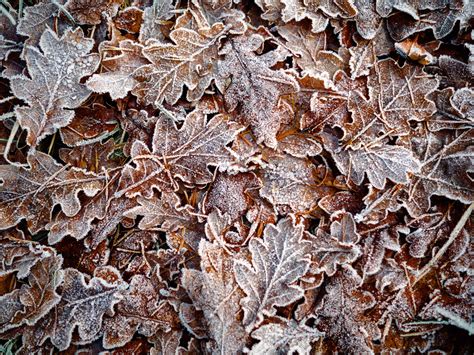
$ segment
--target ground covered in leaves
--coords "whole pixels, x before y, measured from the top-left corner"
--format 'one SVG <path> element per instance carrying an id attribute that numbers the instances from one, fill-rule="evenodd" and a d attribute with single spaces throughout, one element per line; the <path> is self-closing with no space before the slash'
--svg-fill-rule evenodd
<path id="1" fill-rule="evenodd" d="M 419 352 L 473 354 L 474 272 L 473 267 L 474 77 L 473 2 L 458 0 L 154 0 L 0 0 L 0 324 L 1 352 L 25 354 L 69 353 L 150 354 L 275 354 Z"/>

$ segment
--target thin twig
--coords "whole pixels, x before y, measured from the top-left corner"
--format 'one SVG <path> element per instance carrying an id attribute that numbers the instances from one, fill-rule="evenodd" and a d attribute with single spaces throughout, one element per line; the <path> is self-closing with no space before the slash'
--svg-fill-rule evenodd
<path id="1" fill-rule="evenodd" d="M 12 24 L 12 25 L 16 26 L 16 21 L 15 19 L 10 13 L 4 6 L 0 5 L 0 12 L 7 17 Z M 2 3 L 4 3 L 3 0 Z"/>
<path id="2" fill-rule="evenodd" d="M 414 285 L 419 281 L 429 272 L 431 268 L 435 266 L 439 260 L 455 240 L 464 227 L 468 220 L 474 208 L 474 203 L 471 203 L 458 222 L 452 231 L 449 238 L 432 259 L 424 266 L 415 280 L 413 284 Z"/>

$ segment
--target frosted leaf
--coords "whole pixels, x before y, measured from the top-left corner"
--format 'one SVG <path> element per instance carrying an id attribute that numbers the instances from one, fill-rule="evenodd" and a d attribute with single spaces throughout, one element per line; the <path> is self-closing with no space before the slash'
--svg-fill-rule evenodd
<path id="1" fill-rule="evenodd" d="M 115 17 L 114 22 L 115 25 L 118 30 L 126 31 L 126 32 L 131 34 L 135 34 L 139 33 L 142 25 L 143 17 L 143 11 L 139 8 L 135 6 L 129 6 L 119 11 L 118 15 Z"/>
<path id="2" fill-rule="evenodd" d="M 123 151 L 126 156 L 130 156 L 132 146 L 135 141 L 140 141 L 144 143 L 148 146 L 150 146 L 152 140 L 154 127 L 156 122 L 158 118 L 154 116 L 150 116 L 145 110 L 141 110 L 129 109 L 120 119 L 121 125 L 124 131 L 126 131 L 129 137 L 124 146 Z"/>
<path id="3" fill-rule="evenodd" d="M 435 103 L 437 107 L 437 111 L 433 115 L 427 123 L 430 131 L 437 131 L 445 129 L 470 129 L 474 128 L 474 108 L 473 104 L 474 100 L 474 91 L 469 88 L 464 88 L 454 91 L 453 88 L 447 88 L 443 90 L 433 92 L 430 97 Z"/>
<path id="4" fill-rule="evenodd" d="M 412 17 L 400 12 L 394 14 L 387 19 L 387 28 L 392 38 L 397 41 L 401 41 L 415 33 L 424 31 L 431 29 L 436 39 L 440 39 L 448 35 L 454 28 L 456 22 L 460 21 L 463 27 L 472 15 L 472 5 L 464 1 L 459 1 L 456 3 L 451 1 L 451 5 L 438 10 L 420 14 L 420 16 Z"/>
<path id="5" fill-rule="evenodd" d="M 167 332 L 162 331 L 158 331 L 153 337 L 153 341 L 155 345 L 154 347 L 150 349 L 150 355 L 178 354 L 179 346 L 182 334 L 182 330 L 172 330 Z"/>
<path id="6" fill-rule="evenodd" d="M 292 211 L 299 212 L 309 211 L 316 206 L 319 199 L 333 190 L 330 187 L 318 185 L 316 168 L 309 159 L 302 159 L 293 157 L 289 155 L 277 154 L 272 153 L 267 159 L 262 178 L 263 182 L 263 186 L 260 191 L 260 195 L 268 200 L 275 206 L 288 206 Z"/>
<path id="7" fill-rule="evenodd" d="M 362 284 L 362 280 L 355 270 L 350 267 L 346 266 L 333 277 L 329 281 L 326 287 L 326 294 L 315 313 L 317 320 L 316 324 L 318 328 L 325 333 L 325 339 L 332 341 L 336 344 L 336 350 L 354 353 L 373 353 L 373 346 L 371 341 L 380 338 L 380 332 L 376 324 L 376 320 L 372 320 L 369 316 L 365 315 L 365 311 L 373 307 L 376 302 L 374 296 L 367 291 L 359 290 L 358 287 Z"/>
<path id="8" fill-rule="evenodd" d="M 397 291 L 404 288 L 408 285 L 408 280 L 406 274 L 406 270 L 403 269 L 395 259 L 390 258 L 386 258 L 380 269 L 375 276 L 376 282 L 375 287 L 381 292 L 387 289 L 391 292 Z"/>
<path id="9" fill-rule="evenodd" d="M 145 8 L 143 14 L 143 22 L 141 26 L 139 38 L 140 42 L 144 43 L 150 39 L 154 39 L 162 41 L 165 39 L 163 34 L 161 30 L 164 21 L 171 19 L 174 15 L 171 12 L 174 8 L 172 0 L 162 0 L 160 1 L 153 1 L 153 4 L 150 6 Z"/>
<path id="10" fill-rule="evenodd" d="M 278 20 L 282 16 L 282 12 L 284 8 L 284 1 L 276 0 L 255 0 L 255 4 L 259 6 L 263 13 L 260 15 L 262 19 L 270 21 L 274 21 Z M 286 19 L 285 22 L 287 22 Z"/>
<path id="11" fill-rule="evenodd" d="M 136 70 L 133 76 L 138 83 L 131 92 L 146 104 L 160 105 L 164 100 L 170 104 L 175 104 L 182 94 L 184 85 L 189 89 L 187 97 L 191 101 L 200 99 L 207 88 L 215 77 L 217 55 L 219 39 L 225 34 L 226 29 L 220 22 L 209 28 L 203 29 L 199 32 L 184 28 L 178 28 L 169 35 L 174 44 L 151 43 L 143 49 L 143 54 L 152 64 L 143 66 Z"/>
<path id="12" fill-rule="evenodd" d="M 394 48 L 392 41 L 385 27 L 383 22 L 379 22 L 376 28 L 373 29 L 374 35 L 372 39 L 358 38 L 357 36 L 357 46 L 349 48 L 350 57 L 349 64 L 352 80 L 360 77 L 369 75 L 371 69 L 377 61 L 377 57 L 388 55 Z"/>
<path id="13" fill-rule="evenodd" d="M 351 80 L 344 72 L 340 71 L 335 74 L 333 82 L 333 88 L 321 90 L 321 92 L 318 90 L 324 88 L 315 88 L 310 100 L 310 107 L 311 111 L 303 114 L 300 120 L 300 129 L 310 129 L 316 133 L 322 131 L 325 126 L 338 126 L 344 129 L 347 123 L 351 123 L 350 114 L 348 107 L 348 103 L 349 99 L 354 92 L 364 92 L 366 89 L 366 82 L 361 79 Z"/>
<path id="14" fill-rule="evenodd" d="M 227 117 L 219 114 L 206 123 L 206 115 L 196 110 L 189 114 L 181 129 L 176 128 L 176 123 L 166 117 L 162 117 L 157 121 L 153 137 L 153 148 L 151 152 L 142 142 L 136 141 L 132 147 L 132 162 L 136 165 L 135 169 L 131 164 L 125 166 L 121 179 L 122 192 L 141 194 L 146 191 L 146 198 L 151 197 L 151 188 L 155 187 L 162 191 L 166 190 L 175 189 L 176 184 L 175 177 L 189 184 L 206 184 L 212 180 L 212 175 L 208 169 L 209 165 L 220 167 L 224 167 L 232 161 L 231 151 L 225 146 L 235 138 L 240 129 L 238 124 L 228 121 Z"/>
<path id="15" fill-rule="evenodd" d="M 85 25 L 98 25 L 102 22 L 102 17 L 114 17 L 117 13 L 119 8 L 122 4 L 124 0 L 68 0 L 66 4 L 64 5 L 67 11 L 71 14 L 78 24 Z"/>
<path id="16" fill-rule="evenodd" d="M 0 236 L 0 258 L 1 262 L 0 267 L 0 277 L 16 272 L 16 277 L 20 279 L 25 278 L 30 272 L 31 267 L 41 258 L 44 256 L 44 251 L 42 247 L 37 246 L 26 238 L 23 232 L 17 229 L 10 229 L 2 232 Z"/>
<path id="17" fill-rule="evenodd" d="M 259 188 L 261 184 L 259 180 L 254 173 L 241 173 L 236 175 L 222 174 L 218 174 L 209 191 L 206 196 L 204 206 L 205 212 L 219 210 L 224 213 L 227 213 L 232 221 L 234 221 L 245 213 L 249 208 L 252 201 L 248 190 L 254 190 Z"/>
<path id="18" fill-rule="evenodd" d="M 278 142 L 278 149 L 283 151 L 295 157 L 300 158 L 304 158 L 309 157 L 316 156 L 320 154 L 322 150 L 320 143 L 310 134 L 306 134 L 300 133 L 291 134 L 291 132 L 282 132 L 282 135 L 277 136 Z"/>
<path id="19" fill-rule="evenodd" d="M 446 319 L 448 324 L 450 324 L 467 331 L 470 335 L 474 332 L 472 321 L 472 312 L 473 308 L 472 299 L 470 296 L 464 297 L 456 295 L 450 295 L 445 293 L 440 290 L 435 290 L 430 296 L 430 300 L 424 308 L 420 311 L 419 318 L 426 320 L 441 320 Z"/>
<path id="20" fill-rule="evenodd" d="M 124 213 L 136 205 L 135 199 L 131 198 L 125 198 L 125 196 L 113 197 L 113 192 L 117 193 L 117 190 L 111 190 L 110 196 L 106 190 L 103 190 L 105 201 L 107 201 L 106 208 L 99 211 L 102 214 L 97 218 L 101 218 L 97 223 L 93 224 L 87 237 L 84 242 L 85 246 L 91 249 L 96 248 L 102 241 L 106 240 L 109 235 L 116 230 L 117 226 L 121 223 L 124 223 Z M 92 209 L 93 205 L 91 205 Z"/>
<path id="21" fill-rule="evenodd" d="M 474 103 L 473 105 L 474 91 L 469 88 L 461 88 L 455 92 L 451 99 L 452 105 L 462 116 L 471 121 L 474 121 Z"/>
<path id="22" fill-rule="evenodd" d="M 285 7 L 282 11 L 282 18 L 284 22 L 288 22 L 292 20 L 300 21 L 306 18 L 310 19 L 312 23 L 312 31 L 315 33 L 319 33 L 325 30 L 330 18 L 340 17 L 347 18 L 353 17 L 357 14 L 357 10 L 351 0 L 333 1 L 335 0 L 281 0 Z"/>
<path id="23" fill-rule="evenodd" d="M 116 168 L 117 162 L 109 160 L 110 155 L 114 152 L 115 147 L 115 143 L 113 139 L 109 139 L 103 143 L 99 142 L 78 146 L 71 149 L 67 148 L 63 148 L 59 149 L 59 155 L 62 161 L 71 166 L 72 166 L 99 174 L 105 169 Z"/>
<path id="24" fill-rule="evenodd" d="M 30 106 L 16 106 L 15 111 L 20 126 L 28 131 L 27 142 L 30 146 L 34 147 L 47 136 L 54 133 L 57 129 L 68 125 L 74 117 L 74 113 L 72 109 L 78 107 L 89 96 L 90 92 L 80 81 L 84 76 L 92 74 L 98 66 L 99 58 L 97 54 L 88 54 L 93 46 L 93 40 L 84 37 L 83 31 L 79 28 L 73 31 L 68 29 L 60 39 L 51 29 L 46 29 L 41 37 L 40 44 L 41 51 L 35 47 L 27 47 L 25 54 L 30 78 L 23 75 L 15 76 L 10 80 L 12 90 L 15 95 L 26 102 Z"/>
<path id="25" fill-rule="evenodd" d="M 179 315 L 181 323 L 186 330 L 191 334 L 198 339 L 205 339 L 208 329 L 204 316 L 203 311 L 197 310 L 193 304 L 185 303 L 181 303 L 179 311 Z"/>
<path id="26" fill-rule="evenodd" d="M 108 177 L 108 183 L 104 186 L 92 197 L 83 200 L 81 210 L 73 216 L 69 216 L 61 211 L 46 225 L 46 229 L 49 230 L 48 241 L 51 245 L 59 242 L 66 236 L 70 236 L 78 240 L 84 239 L 92 228 L 93 221 L 97 219 L 104 219 L 108 211 L 109 206 L 111 202 L 110 198 L 116 190 L 119 174 L 116 173 Z M 133 202 L 129 200 L 129 205 Z"/>
<path id="27" fill-rule="evenodd" d="M 304 235 L 311 241 L 311 250 L 312 262 L 315 263 L 315 272 L 326 272 L 327 276 L 332 276 L 336 273 L 338 265 L 350 264 L 360 257 L 361 253 L 361 248 L 357 245 L 360 239 L 360 235 L 356 232 L 356 226 L 353 217 L 350 213 L 344 213 L 340 221 L 333 221 L 330 228 L 330 233 L 325 232 L 322 228 L 317 228 L 315 236 L 307 232 Z"/>
<path id="28" fill-rule="evenodd" d="M 0 61 L 2 62 L 9 59 L 8 58 L 11 53 L 21 51 L 20 39 L 16 32 L 16 28 L 6 16 L 0 16 Z M 10 8 L 9 14 L 15 17 L 17 16 L 17 12 Z M 2 65 L 0 63 L 0 68 Z"/>
<path id="29" fill-rule="evenodd" d="M 107 47 L 114 47 L 112 43 L 106 42 L 102 42 L 99 49 L 103 57 L 101 64 L 104 69 L 103 73 L 95 74 L 89 78 L 86 84 L 88 89 L 98 93 L 109 93 L 113 100 L 125 98 L 130 91 L 134 88 L 137 83 L 134 77 L 134 72 L 140 67 L 149 63 L 142 55 L 142 46 L 130 40 L 124 40 L 119 42 L 118 46 L 120 53 L 112 56 L 105 56 L 110 51 Z"/>
<path id="30" fill-rule="evenodd" d="M 430 52 L 438 49 L 441 42 L 435 41 L 425 44 L 420 44 L 417 39 L 410 39 L 410 38 L 400 42 L 395 43 L 395 48 L 400 55 L 404 57 L 407 57 L 423 65 L 435 64 L 436 60 L 435 58 Z"/>
<path id="31" fill-rule="evenodd" d="M 365 224 L 361 225 L 360 232 L 365 236 L 361 243 L 363 252 L 361 263 L 363 266 L 363 275 L 364 277 L 378 273 L 382 265 L 386 255 L 386 251 L 389 250 L 396 252 L 400 252 L 401 248 L 399 240 L 399 233 L 403 232 L 408 233 L 406 226 L 405 228 L 400 225 L 394 214 L 389 214 L 386 218 L 380 221 L 378 225 Z"/>
<path id="32" fill-rule="evenodd" d="M 62 281 L 62 273 L 61 269 L 63 258 L 57 255 L 51 248 L 42 248 L 42 254 L 31 267 L 26 282 L 22 284 L 20 288 L 15 290 L 0 297 L 0 331 L 2 332 L 8 329 L 14 328 L 24 324 L 33 325 L 42 317 L 48 313 L 59 301 L 61 297 L 57 294 L 57 288 Z"/>
<path id="33" fill-rule="evenodd" d="M 329 87 L 336 72 L 344 68 L 344 64 L 342 58 L 336 53 L 327 49 L 325 33 L 314 34 L 309 30 L 302 26 L 294 24 L 288 24 L 278 27 L 278 32 L 286 41 L 286 45 L 295 56 L 295 62 L 302 70 L 301 76 L 308 75 L 314 78 L 319 78 L 325 82 Z"/>
<path id="34" fill-rule="evenodd" d="M 157 231 L 147 231 L 135 230 L 125 234 L 123 238 L 117 243 L 115 248 L 111 251 L 109 264 L 114 266 L 130 275 L 137 274 L 151 275 L 154 269 L 158 264 L 167 266 L 159 269 L 160 273 L 164 280 L 171 280 L 176 271 L 180 266 L 182 262 L 183 255 L 170 249 L 156 249 L 159 235 Z"/>
<path id="35" fill-rule="evenodd" d="M 352 213 L 354 215 L 363 208 L 363 204 L 358 195 L 352 192 L 346 191 L 340 191 L 342 192 L 337 192 L 333 195 L 329 195 L 324 197 L 318 202 L 318 206 L 323 210 L 329 215 L 331 215 L 336 212 L 345 211 Z"/>
<path id="36" fill-rule="evenodd" d="M 381 17 L 380 17 L 376 11 L 376 1 L 366 0 L 354 0 L 354 4 L 357 9 L 357 13 L 354 19 L 355 19 L 358 33 L 365 39 L 368 40 L 372 39 L 377 36 L 377 31 L 382 21 Z"/>
<path id="37" fill-rule="evenodd" d="M 184 269 L 182 279 L 182 283 L 196 308 L 203 311 L 204 316 L 212 343 L 208 345 L 212 353 L 233 354 L 241 353 L 247 340 L 247 336 L 239 318 L 240 307 L 239 302 L 244 296 L 243 292 L 239 289 L 233 274 L 234 261 L 232 256 L 227 254 L 216 242 L 212 244 L 202 239 L 199 248 L 199 254 L 201 258 L 201 271 Z"/>
<path id="38" fill-rule="evenodd" d="M 407 242 L 410 243 L 409 248 L 410 257 L 421 258 L 434 255 L 440 242 L 445 242 L 452 231 L 454 227 L 453 215 L 455 212 L 448 210 L 443 213 L 434 213 L 422 215 L 410 222 L 409 226 L 416 229 L 406 237 Z M 469 226 L 465 226 L 459 233 L 455 240 L 446 251 L 450 261 L 454 261 L 460 257 L 465 253 L 467 244 L 469 239 Z"/>
<path id="39" fill-rule="evenodd" d="M 390 58 L 376 63 L 371 70 L 368 81 L 369 97 L 368 102 L 358 91 L 351 96 L 347 106 L 352 113 L 353 122 L 344 126 L 344 130 L 351 139 L 351 145 L 356 147 L 359 140 L 370 142 L 380 130 L 390 130 L 399 135 L 406 135 L 410 131 L 409 120 L 423 121 L 430 117 L 435 111 L 435 104 L 427 99 L 427 95 L 434 91 L 438 85 L 438 81 L 423 73 L 419 68 L 406 65 L 401 68 Z"/>
<path id="40" fill-rule="evenodd" d="M 0 165 L 0 180 L 3 181 L 0 193 L 0 230 L 17 225 L 23 218 L 27 221 L 29 230 L 34 234 L 41 230 L 50 219 L 52 209 L 56 203 L 60 205 L 65 215 L 74 216 L 79 212 L 81 205 L 78 195 L 81 190 L 89 197 L 94 196 L 103 186 L 103 177 L 92 173 L 87 173 L 78 169 L 60 165 L 50 156 L 40 152 L 28 155 L 27 159 L 30 169 L 11 165 Z"/>
<path id="41" fill-rule="evenodd" d="M 369 184 L 369 192 L 364 198 L 364 203 L 366 207 L 361 210 L 355 216 L 356 221 L 359 223 L 364 222 L 370 229 L 370 225 L 374 225 L 378 224 L 387 217 L 389 213 L 398 211 L 402 207 L 402 203 L 395 197 L 399 194 L 400 189 L 400 185 L 395 185 L 390 188 L 382 190 L 378 190 Z"/>
<path id="42" fill-rule="evenodd" d="M 440 9 L 448 5 L 449 1 L 447 0 L 418 1 L 410 0 L 378 0 L 376 3 L 376 8 L 378 13 L 383 17 L 388 17 L 393 10 L 396 9 L 410 15 L 414 18 L 418 18 L 418 10 L 433 10 Z"/>
<path id="43" fill-rule="evenodd" d="M 85 144 L 85 142 L 93 142 L 98 141 L 113 134 L 117 130 L 118 122 L 118 111 L 114 109 L 106 107 L 95 102 L 91 107 L 82 106 L 76 109 L 74 117 L 69 125 L 60 129 L 61 140 L 68 146 L 79 146 Z"/>
<path id="44" fill-rule="evenodd" d="M 310 19 L 312 24 L 312 32 L 317 33 L 323 32 L 326 28 L 329 22 L 329 18 L 322 13 L 322 11 L 313 11 L 309 9 L 306 5 L 304 0 L 282 0 L 281 2 L 285 5 L 284 9 L 280 12 L 282 12 L 282 18 L 284 22 L 290 22 L 291 20 L 300 21 L 306 18 Z"/>
<path id="45" fill-rule="evenodd" d="M 169 331 L 176 326 L 178 320 L 177 315 L 170 303 L 162 299 L 160 295 L 160 289 L 164 289 L 164 285 L 155 271 L 151 278 L 140 275 L 135 275 L 131 278 L 129 289 L 123 293 L 123 299 L 117 304 L 114 316 L 105 318 L 103 327 L 104 331 L 103 345 L 107 349 L 122 346 L 129 342 L 137 331 L 148 338 L 152 336 L 158 331 Z"/>
<path id="46" fill-rule="evenodd" d="M 303 228 L 301 224 L 296 225 L 292 217 L 286 217 L 276 225 L 269 225 L 265 228 L 263 240 L 254 238 L 250 240 L 249 247 L 252 257 L 251 263 L 242 259 L 238 259 L 234 266 L 235 277 L 239 285 L 247 295 L 241 302 L 244 312 L 243 324 L 249 331 L 262 322 L 265 316 L 273 316 L 276 312 L 275 306 L 282 307 L 290 304 L 303 297 L 303 290 L 294 283 L 307 272 L 311 261 L 307 256 L 309 252 L 310 243 L 302 240 Z"/>
<path id="47" fill-rule="evenodd" d="M 365 174 L 370 182 L 376 189 L 384 189 L 387 178 L 396 183 L 409 184 L 408 174 L 416 173 L 420 171 L 420 163 L 413 155 L 410 151 L 400 146 L 394 146 L 385 145 L 377 147 L 364 147 L 355 151 L 349 149 L 345 152 L 341 153 L 339 157 L 335 157 L 336 162 L 341 171 L 351 179 L 355 184 L 360 185 L 364 179 Z"/>
<path id="48" fill-rule="evenodd" d="M 472 145 L 474 130 L 466 130 L 454 137 L 442 132 L 423 132 L 417 136 L 413 136 L 407 144 L 422 161 L 420 171 L 413 176 L 409 189 L 401 198 L 407 207 L 410 214 L 416 216 L 424 213 L 431 207 L 430 196 L 437 195 L 460 201 L 464 203 L 470 203 L 474 201 L 474 184 L 469 174 L 473 169 L 474 150 Z"/>
<path id="49" fill-rule="evenodd" d="M 354 17 L 357 13 L 357 9 L 356 9 L 352 0 L 303 0 L 308 10 L 315 12 L 318 10 L 320 10 L 325 13 L 329 17 L 339 17 L 347 18 Z"/>
<path id="50" fill-rule="evenodd" d="M 190 223 L 192 216 L 188 213 L 193 211 L 193 209 L 190 205 L 180 206 L 181 204 L 179 197 L 172 192 L 163 192 L 159 199 L 156 194 L 150 199 L 146 199 L 142 197 L 137 197 L 138 206 L 135 207 L 125 212 L 123 216 L 130 218 L 135 218 L 139 215 L 144 217 L 139 222 L 138 227 L 143 230 L 150 229 L 159 226 L 163 229 L 173 231 Z"/>
<path id="51" fill-rule="evenodd" d="M 52 312 L 54 312 L 53 324 L 49 329 L 51 336 L 51 342 L 60 350 L 64 350 L 68 348 L 71 342 L 73 332 L 77 326 L 78 334 L 81 339 L 89 341 L 97 336 L 101 330 L 102 320 L 105 313 L 112 314 L 114 305 L 122 299 L 121 293 L 128 285 L 121 280 L 120 274 L 117 270 L 111 267 L 105 267 L 105 269 L 96 269 L 95 275 L 101 273 L 100 277 L 96 276 L 89 280 L 87 280 L 85 275 L 75 269 L 69 268 L 64 270 L 64 280 L 62 284 L 61 300 Z"/>
<path id="52" fill-rule="evenodd" d="M 23 11 L 23 15 L 20 20 L 17 29 L 18 34 L 29 37 L 25 44 L 36 46 L 40 42 L 40 38 L 45 30 L 53 28 L 55 19 L 58 14 L 58 8 L 53 2 L 41 2 L 33 6 L 27 6 Z"/>
<path id="53" fill-rule="evenodd" d="M 273 70 L 269 68 L 285 58 L 289 53 L 280 48 L 261 55 L 254 54 L 264 44 L 264 37 L 257 34 L 239 36 L 228 41 L 219 52 L 225 58 L 218 62 L 218 76 L 215 81 L 220 92 L 224 94 L 227 109 L 232 112 L 239 106 L 238 112 L 243 123 L 250 126 L 257 139 L 257 143 L 263 142 L 268 146 L 273 148 L 277 146 L 276 136 L 282 123 L 289 117 L 284 103 L 280 104 L 280 98 L 299 91 L 299 85 L 294 78 L 282 70 Z"/>
<path id="54" fill-rule="evenodd" d="M 304 324 L 304 322 L 297 322 L 291 318 L 290 320 L 278 317 L 276 322 L 268 323 L 253 331 L 252 337 L 260 341 L 252 347 L 249 353 L 254 355 L 261 354 L 283 354 L 281 353 L 292 354 L 309 355 L 311 352 L 311 344 L 324 337 L 324 333 L 321 332 Z"/>

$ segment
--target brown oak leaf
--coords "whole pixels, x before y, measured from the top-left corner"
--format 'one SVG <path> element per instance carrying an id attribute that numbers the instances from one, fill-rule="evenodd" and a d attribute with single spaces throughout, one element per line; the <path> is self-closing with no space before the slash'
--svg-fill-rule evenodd
<path id="1" fill-rule="evenodd" d="M 93 46 L 93 40 L 85 38 L 82 30 L 78 27 L 75 31 L 68 29 L 62 37 L 58 37 L 52 30 L 48 29 L 42 34 L 39 45 L 41 50 L 30 46 L 26 47 L 25 57 L 29 71 L 29 78 L 24 75 L 11 77 L 11 87 L 14 95 L 26 102 L 29 106 L 16 106 L 15 111 L 20 126 L 28 131 L 27 141 L 30 146 L 34 147 L 47 136 L 54 133 L 57 129 L 68 125 L 74 117 L 73 109 L 81 105 L 91 92 L 80 81 L 83 77 L 91 74 L 96 70 L 99 63 L 99 58 L 97 54 L 89 54 Z"/>
<path id="2" fill-rule="evenodd" d="M 293 217 L 286 217 L 276 225 L 269 225 L 265 228 L 263 240 L 254 238 L 250 240 L 249 247 L 252 257 L 251 262 L 240 258 L 235 262 L 234 271 L 237 282 L 247 296 L 240 301 L 244 311 L 243 323 L 248 331 L 262 323 L 265 316 L 273 316 L 276 312 L 275 306 L 286 306 L 303 297 L 303 289 L 295 284 L 308 270 L 310 263 L 309 255 L 310 251 L 310 243 L 303 240 L 303 226 L 295 223 Z"/>
<path id="3" fill-rule="evenodd" d="M 142 66 L 134 72 L 134 77 L 138 83 L 132 91 L 141 101 L 158 106 L 165 100 L 170 104 L 175 104 L 182 94 L 184 85 L 188 88 L 187 98 L 191 101 L 200 99 L 216 74 L 216 61 L 218 53 L 218 46 L 220 38 L 225 34 L 226 29 L 220 22 L 209 28 L 203 28 L 198 32 L 185 28 L 177 28 L 169 35 L 175 44 L 164 44 L 157 42 L 150 43 L 143 50 L 143 54 L 152 64 Z"/>
<path id="4" fill-rule="evenodd" d="M 288 113 L 284 103 L 280 102 L 282 98 L 298 91 L 300 86 L 293 77 L 282 70 L 273 70 L 269 68 L 285 58 L 289 53 L 281 48 L 261 55 L 254 54 L 265 42 L 264 37 L 258 34 L 250 34 L 234 38 L 225 43 L 219 54 L 224 56 L 224 59 L 218 62 L 218 76 L 215 81 L 219 89 L 224 95 L 227 109 L 233 112 L 239 106 L 239 112 L 242 122 L 250 126 L 257 139 L 257 143 L 264 142 L 267 146 L 275 148 L 277 144 L 276 137 L 282 123 L 287 119 Z"/>
<path id="5" fill-rule="evenodd" d="M 60 205 L 65 215 L 72 217 L 79 212 L 81 205 L 78 195 L 81 190 L 89 197 L 93 196 L 102 188 L 104 177 L 75 168 L 71 168 L 59 164 L 50 156 L 44 153 L 38 152 L 31 154 L 27 157 L 29 168 L 7 165 L 0 166 L 0 180 L 3 181 L 0 193 L 0 230 L 17 225 L 22 219 L 26 219 L 30 231 L 34 234 L 41 230 L 51 220 L 51 212 L 55 204 Z"/>

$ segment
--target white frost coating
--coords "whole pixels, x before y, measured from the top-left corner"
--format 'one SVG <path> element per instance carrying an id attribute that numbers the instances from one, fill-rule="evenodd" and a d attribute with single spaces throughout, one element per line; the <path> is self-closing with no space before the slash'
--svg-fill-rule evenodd
<path id="1" fill-rule="evenodd" d="M 235 277 L 239 285 L 248 296 L 240 300 L 244 311 L 243 322 L 249 332 L 263 321 L 264 316 L 273 316 L 276 312 L 275 306 L 285 306 L 303 297 L 303 289 L 295 284 L 308 270 L 310 263 L 308 256 L 310 243 L 302 240 L 303 232 L 303 225 L 295 225 L 292 216 L 278 222 L 277 226 L 269 225 L 265 228 L 263 241 L 259 239 L 251 239 L 249 249 L 252 255 L 252 263 L 242 259 L 238 259 L 234 266 Z"/>

